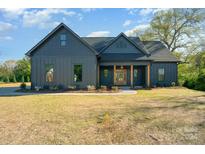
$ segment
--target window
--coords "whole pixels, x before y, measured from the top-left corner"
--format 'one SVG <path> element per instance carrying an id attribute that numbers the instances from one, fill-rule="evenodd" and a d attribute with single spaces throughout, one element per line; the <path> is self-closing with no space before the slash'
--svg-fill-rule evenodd
<path id="1" fill-rule="evenodd" d="M 108 76 L 108 69 L 104 69 L 104 77 L 107 78 Z"/>
<path id="2" fill-rule="evenodd" d="M 165 76 L 164 73 L 164 68 L 159 68 L 158 71 L 158 81 L 164 81 Z"/>
<path id="3" fill-rule="evenodd" d="M 61 34 L 60 37 L 60 42 L 61 46 L 65 46 L 66 44 L 66 35 L 65 34 Z"/>
<path id="4" fill-rule="evenodd" d="M 45 68 L 46 66 L 46 82 L 53 82 L 54 72 L 54 68 L 52 64 L 46 64 Z"/>
<path id="5" fill-rule="evenodd" d="M 138 70 L 136 69 L 134 69 L 134 78 L 137 78 L 138 74 Z"/>
<path id="6" fill-rule="evenodd" d="M 74 65 L 74 81 L 77 82 L 81 82 L 82 80 L 82 65 Z"/>

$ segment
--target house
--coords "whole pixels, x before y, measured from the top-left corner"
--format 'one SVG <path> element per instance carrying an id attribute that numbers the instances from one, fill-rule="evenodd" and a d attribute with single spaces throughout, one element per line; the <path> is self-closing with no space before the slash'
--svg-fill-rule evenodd
<path id="1" fill-rule="evenodd" d="M 42 87 L 46 85 L 50 86 L 55 85 L 62 85 L 66 87 L 70 85 L 77 85 L 82 88 L 88 85 L 127 86 L 135 87 L 136 86 L 150 87 L 155 86 L 169 86 L 177 82 L 177 65 L 178 61 L 164 45 L 159 41 L 142 41 L 137 37 L 127 37 L 125 34 L 121 33 L 116 37 L 80 37 L 69 28 L 65 24 L 61 23 L 35 46 L 25 54 L 31 58 L 31 75 L 32 89 L 36 86 Z"/>

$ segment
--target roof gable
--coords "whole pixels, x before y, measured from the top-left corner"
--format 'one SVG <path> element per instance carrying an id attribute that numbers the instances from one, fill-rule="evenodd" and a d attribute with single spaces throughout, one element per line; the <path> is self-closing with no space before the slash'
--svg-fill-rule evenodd
<path id="1" fill-rule="evenodd" d="M 126 46 L 130 46 L 128 47 L 132 48 L 129 52 L 127 49 L 123 49 L 121 50 L 125 53 L 131 53 L 142 54 L 147 56 L 150 54 L 147 51 L 133 41 L 127 37 L 124 33 L 120 33 L 118 36 L 111 41 L 102 49 L 101 48 L 100 55 L 106 53 L 108 53 L 109 48 L 113 47 L 115 48 L 119 45 L 118 44 L 122 46 L 123 48 L 124 44 Z M 119 49 L 115 49 L 117 50 L 121 53 L 120 51 L 120 47 Z M 118 52 L 112 51 L 110 52 L 114 52 L 116 53 Z M 122 45 L 121 43 L 122 41 Z M 111 50 L 113 50 L 112 48 Z"/>
<path id="2" fill-rule="evenodd" d="M 54 35 L 55 35 L 55 34 L 59 29 L 63 27 L 64 28 L 67 30 L 83 44 L 87 47 L 96 55 L 97 55 L 97 53 L 95 49 L 85 41 L 82 39 L 68 27 L 63 23 L 60 24 L 55 28 L 47 35 L 38 43 L 31 49 L 25 54 L 28 56 L 32 56 L 32 55 L 36 50 L 36 49 L 46 42 L 48 39 Z"/>

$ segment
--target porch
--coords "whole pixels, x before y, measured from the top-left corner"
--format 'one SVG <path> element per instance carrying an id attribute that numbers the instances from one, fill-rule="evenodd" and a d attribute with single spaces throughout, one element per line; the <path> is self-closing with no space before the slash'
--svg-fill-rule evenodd
<path id="1" fill-rule="evenodd" d="M 130 63 L 132 64 L 124 63 L 119 63 L 111 64 L 107 63 L 105 64 L 100 64 L 98 67 L 98 85 L 115 86 L 120 86 L 139 87 L 150 87 L 150 64 L 148 63 Z"/>

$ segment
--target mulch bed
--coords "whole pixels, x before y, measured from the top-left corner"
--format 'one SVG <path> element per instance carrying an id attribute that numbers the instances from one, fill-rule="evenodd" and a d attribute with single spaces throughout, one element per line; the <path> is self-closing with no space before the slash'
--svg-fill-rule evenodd
<path id="1" fill-rule="evenodd" d="M 32 93 L 117 93 L 121 91 L 119 90 L 103 90 L 99 89 L 95 90 L 39 90 L 39 91 L 28 89 L 23 90 L 19 89 L 15 91 L 17 92 Z"/>

